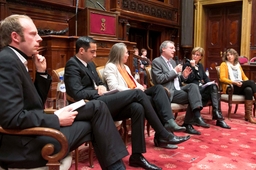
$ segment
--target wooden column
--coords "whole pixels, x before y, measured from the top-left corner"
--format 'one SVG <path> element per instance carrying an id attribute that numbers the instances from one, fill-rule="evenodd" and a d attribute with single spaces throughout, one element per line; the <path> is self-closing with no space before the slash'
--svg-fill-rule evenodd
<path id="1" fill-rule="evenodd" d="M 193 10 L 194 4 L 193 0 L 182 0 L 181 5 L 182 5 L 181 10 L 182 14 L 181 21 L 181 43 L 180 45 L 183 50 L 183 57 L 185 57 L 189 58 L 190 51 L 192 50 L 193 44 Z"/>

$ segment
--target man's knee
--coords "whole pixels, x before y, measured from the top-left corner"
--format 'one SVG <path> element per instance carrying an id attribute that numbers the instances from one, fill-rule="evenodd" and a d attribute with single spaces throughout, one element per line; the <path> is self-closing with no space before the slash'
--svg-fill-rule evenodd
<path id="1" fill-rule="evenodd" d="M 199 93 L 199 89 L 198 85 L 194 84 L 195 83 L 191 83 L 189 84 L 188 84 L 190 91 L 198 91 Z"/>
<path id="2" fill-rule="evenodd" d="M 144 119 L 145 114 L 144 113 L 144 108 L 143 107 L 140 103 L 134 102 L 130 104 L 131 110 L 131 117 L 136 116 L 136 117 L 140 117 Z"/>

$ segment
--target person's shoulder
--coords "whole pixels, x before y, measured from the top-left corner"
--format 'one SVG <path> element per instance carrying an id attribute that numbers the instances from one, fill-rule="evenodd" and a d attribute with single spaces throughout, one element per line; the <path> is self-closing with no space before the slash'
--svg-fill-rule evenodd
<path id="1" fill-rule="evenodd" d="M 76 61 L 74 56 L 72 57 L 66 62 L 65 67 L 66 68 L 70 67 L 74 65 L 76 65 Z"/>
<path id="2" fill-rule="evenodd" d="M 126 70 L 130 70 L 129 66 L 125 65 L 124 65 L 126 69 Z"/>
<path id="3" fill-rule="evenodd" d="M 227 66 L 226 62 L 223 62 L 219 65 L 222 66 Z"/>
<path id="4" fill-rule="evenodd" d="M 7 61 L 12 62 L 13 62 L 13 61 L 18 59 L 19 58 L 14 56 L 16 56 L 14 52 L 15 51 L 13 51 L 9 48 L 8 47 L 4 47 L 0 52 L 0 60 L 2 61 L 9 62 Z"/>
<path id="5" fill-rule="evenodd" d="M 160 56 L 155 58 L 151 61 L 153 62 L 160 61 L 161 57 L 162 56 Z"/>
<path id="6" fill-rule="evenodd" d="M 70 57 L 70 59 L 66 62 L 71 62 L 71 63 L 75 61 L 75 56 L 74 56 Z"/>
<path id="7" fill-rule="evenodd" d="M 110 62 L 106 64 L 104 68 L 104 70 L 107 70 L 112 69 L 116 67 L 114 63 Z"/>

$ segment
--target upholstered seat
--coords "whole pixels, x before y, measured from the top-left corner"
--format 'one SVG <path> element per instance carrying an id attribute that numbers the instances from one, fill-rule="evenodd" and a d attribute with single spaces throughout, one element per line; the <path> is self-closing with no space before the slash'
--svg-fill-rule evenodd
<path id="1" fill-rule="evenodd" d="M 220 66 L 216 66 L 215 68 L 217 73 L 218 79 L 219 88 L 221 95 L 221 101 L 227 103 L 228 103 L 228 119 L 230 119 L 232 107 L 232 104 L 235 104 L 236 106 L 234 111 L 234 115 L 236 113 L 238 106 L 238 104 L 245 104 L 245 99 L 244 95 L 241 95 L 233 94 L 234 89 L 232 84 L 228 84 L 227 92 L 226 94 L 222 93 L 222 86 L 223 82 L 220 81 Z M 255 99 L 254 101 L 253 114 L 255 118 Z"/>

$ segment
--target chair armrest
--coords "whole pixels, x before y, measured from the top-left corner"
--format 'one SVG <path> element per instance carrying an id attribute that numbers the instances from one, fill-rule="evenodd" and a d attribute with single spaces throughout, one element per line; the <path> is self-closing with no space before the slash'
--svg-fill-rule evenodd
<path id="1" fill-rule="evenodd" d="M 171 97 L 171 94 L 168 88 L 163 86 L 163 88 L 164 88 L 166 93 L 169 98 Z"/>
<path id="2" fill-rule="evenodd" d="M 222 84 L 227 84 L 227 87 L 226 92 L 228 95 L 228 100 L 231 101 L 232 101 L 233 91 L 234 93 L 234 88 L 233 84 L 227 83 L 223 83 L 222 81 Z"/>
<path id="3" fill-rule="evenodd" d="M 0 133 L 4 134 L 15 135 L 34 135 L 47 136 L 51 137 L 55 139 L 59 142 L 61 146 L 61 150 L 57 153 L 53 155 L 52 155 L 54 151 L 54 145 L 49 143 L 45 145 L 42 149 L 41 153 L 43 158 L 48 161 L 47 166 L 54 166 L 58 167 L 60 164 L 60 162 L 59 161 L 65 157 L 68 151 L 68 143 L 66 138 L 63 133 L 55 129 L 43 127 L 36 127 L 19 130 L 17 129 L 5 129 L 0 126 Z"/>

